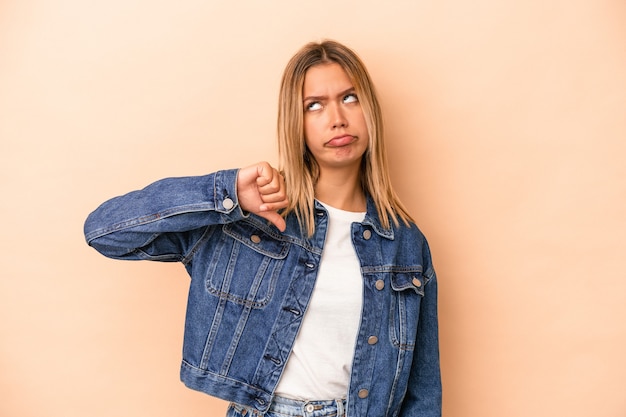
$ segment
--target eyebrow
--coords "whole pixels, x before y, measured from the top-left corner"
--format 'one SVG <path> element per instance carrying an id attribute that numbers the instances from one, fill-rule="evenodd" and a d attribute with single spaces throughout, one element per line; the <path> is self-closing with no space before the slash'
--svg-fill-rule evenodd
<path id="1" fill-rule="evenodd" d="M 303 97 L 303 102 L 312 101 L 317 101 L 322 100 L 327 98 L 327 96 L 308 96 L 304 98 Z M 337 94 L 337 98 L 345 95 L 351 93 L 355 92 L 355 88 L 352 86 L 347 89 Z"/>

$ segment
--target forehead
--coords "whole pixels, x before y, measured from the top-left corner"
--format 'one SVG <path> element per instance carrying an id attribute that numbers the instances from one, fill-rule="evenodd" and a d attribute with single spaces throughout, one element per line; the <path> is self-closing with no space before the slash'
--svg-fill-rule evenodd
<path id="1" fill-rule="evenodd" d="M 303 91 L 305 96 L 311 94 L 322 93 L 335 90 L 343 91 L 354 86 L 345 70 L 338 64 L 333 62 L 314 65 L 306 71 L 304 79 Z"/>

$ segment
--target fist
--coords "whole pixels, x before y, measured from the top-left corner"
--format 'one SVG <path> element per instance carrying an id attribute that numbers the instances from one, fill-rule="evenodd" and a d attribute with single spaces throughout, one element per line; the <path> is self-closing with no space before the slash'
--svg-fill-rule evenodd
<path id="1" fill-rule="evenodd" d="M 279 230 L 284 231 L 287 227 L 284 219 L 277 211 L 288 206 L 284 178 L 280 173 L 267 162 L 259 162 L 259 163 L 240 169 L 237 178 L 237 198 L 242 209 L 248 212 L 253 213 L 268 220 L 276 226 Z"/>

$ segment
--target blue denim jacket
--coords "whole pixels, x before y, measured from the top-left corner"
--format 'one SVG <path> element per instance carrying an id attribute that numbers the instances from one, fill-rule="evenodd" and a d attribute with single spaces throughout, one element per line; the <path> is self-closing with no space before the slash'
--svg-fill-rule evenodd
<path id="1" fill-rule="evenodd" d="M 105 256 L 118 259 L 170 261 L 181 261 L 191 277 L 184 338 L 181 379 L 189 387 L 223 399 L 250 407 L 261 413 L 266 411 L 289 356 L 313 290 L 327 230 L 328 214 L 321 205 L 316 204 L 316 233 L 310 238 L 300 230 L 296 216 L 287 216 L 287 230 L 282 233 L 262 218 L 243 212 L 238 204 L 236 189 L 237 170 L 227 170 L 200 177 L 170 178 L 158 181 L 141 190 L 111 199 L 90 214 L 85 224 L 86 241 Z M 367 213 L 363 222 L 352 224 L 352 240 L 360 263 L 363 280 L 363 304 L 347 398 L 347 415 L 357 417 L 410 416 L 441 416 L 441 385 L 439 364 L 436 278 L 426 240 L 415 225 L 383 229 L 372 201 L 368 199 Z"/>

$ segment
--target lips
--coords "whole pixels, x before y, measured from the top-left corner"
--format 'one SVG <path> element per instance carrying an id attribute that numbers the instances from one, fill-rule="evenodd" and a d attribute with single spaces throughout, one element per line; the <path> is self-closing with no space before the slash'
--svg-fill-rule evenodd
<path id="1" fill-rule="evenodd" d="M 334 137 L 330 141 L 326 142 L 325 146 L 330 147 L 340 147 L 345 146 L 350 144 L 356 140 L 356 137 L 346 134 L 347 135 L 342 135 Z"/>

